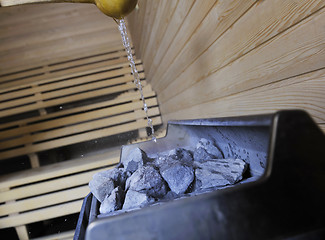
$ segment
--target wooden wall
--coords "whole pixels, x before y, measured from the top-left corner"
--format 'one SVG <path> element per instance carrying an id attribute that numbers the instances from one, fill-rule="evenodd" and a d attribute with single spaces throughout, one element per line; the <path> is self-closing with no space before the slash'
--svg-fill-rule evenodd
<path id="1" fill-rule="evenodd" d="M 80 4 L 57 3 L 53 4 L 40 4 L 9 7 L 0 7 L 0 81 L 4 74 L 20 71 L 24 69 L 33 68 L 44 65 L 76 58 L 103 53 L 122 45 L 120 35 L 116 23 L 110 18 L 101 13 L 95 5 L 91 4 Z"/>
<path id="2" fill-rule="evenodd" d="M 131 33 L 138 57 L 142 57 L 147 78 L 157 92 L 160 106 L 165 123 L 170 119 L 178 119 L 232 116 L 273 112 L 280 109 L 306 109 L 323 129 L 325 128 L 325 0 L 218 0 L 185 1 L 177 0 L 139 0 L 139 8 L 128 17 Z"/>

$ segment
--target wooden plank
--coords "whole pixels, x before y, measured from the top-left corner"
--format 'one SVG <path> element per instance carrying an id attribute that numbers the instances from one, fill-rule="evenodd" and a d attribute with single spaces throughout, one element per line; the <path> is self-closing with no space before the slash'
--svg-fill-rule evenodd
<path id="1" fill-rule="evenodd" d="M 166 57 L 164 64 L 154 65 L 146 75 L 152 79 L 153 85 L 159 89 L 161 89 L 161 84 L 166 86 L 165 81 L 169 83 L 173 80 L 189 65 L 193 62 L 214 42 L 242 16 L 256 1 L 252 0 L 246 1 L 238 1 L 233 0 L 229 1 L 220 1 L 216 2 L 209 12 L 208 12 L 203 20 L 186 44 L 179 45 L 175 41 L 176 47 L 181 48 L 181 52 L 177 55 L 170 52 Z M 165 79 L 161 77 L 168 71 L 169 77 L 172 73 L 172 79 Z M 179 37 L 183 36 L 179 32 Z M 169 54 L 173 54 L 170 57 Z"/>
<path id="2" fill-rule="evenodd" d="M 14 26 L 24 21 L 32 21 L 36 19 L 37 22 L 40 19 L 45 18 L 51 15 L 55 15 L 64 14 L 73 10 L 79 12 L 87 11 L 91 8 L 97 8 L 94 6 L 82 4 L 57 3 L 56 3 L 54 4 L 45 4 L 47 5 L 42 4 L 32 5 L 18 6 L 11 8 L 0 8 L 0 27 L 10 26 Z"/>
<path id="3" fill-rule="evenodd" d="M 220 1 L 212 0 L 206 0 L 202 2 L 200 1 L 195 1 L 193 5 L 188 14 L 181 25 L 175 37 L 170 44 L 170 46 L 164 56 L 160 61 L 159 67 L 153 71 L 157 71 L 161 68 L 166 68 L 179 53 L 182 50 L 184 46 L 189 40 L 200 24 L 204 18 L 208 13 L 213 5 L 214 4 Z M 156 52 L 152 50 L 158 46 L 154 46 L 154 48 L 148 48 L 144 55 L 142 58 L 143 62 L 148 63 L 152 62 Z M 151 32 L 152 35 L 155 36 L 158 29 L 152 29 Z M 147 72 L 148 70 L 148 74 L 152 68 L 148 65 Z M 149 44 L 146 44 L 146 47 L 148 47 Z M 165 16 L 161 16 L 160 19 L 164 17 Z"/>
<path id="4" fill-rule="evenodd" d="M 11 150 L 6 151 L 0 153 L 0 158 L 5 159 L 26 154 L 33 152 L 37 152 L 46 150 L 56 148 L 86 141 L 88 141 L 108 136 L 110 136 L 125 132 L 136 130 L 147 126 L 147 122 L 144 118 L 142 121 L 128 123 L 121 125 L 110 127 L 105 128 L 98 130 L 92 131 L 87 133 L 79 134 L 67 137 L 60 139 L 56 139 L 49 142 L 40 143 L 31 145 L 27 148 L 22 148 Z M 160 117 L 155 117 L 151 119 L 153 120 L 153 125 L 160 125 L 162 122 Z M 154 114 L 155 115 L 159 114 L 156 111 Z M 149 110 L 149 117 L 150 115 L 150 108 Z"/>
<path id="5" fill-rule="evenodd" d="M 14 129 L 6 130 L 0 132 L 0 139 L 5 139 L 17 136 L 28 134 L 33 134 L 42 131 L 54 128 L 71 125 L 105 117 L 112 116 L 118 114 L 129 112 L 133 110 L 142 109 L 143 105 L 142 100 L 138 99 L 130 103 L 124 103 L 117 106 L 110 107 L 106 108 L 102 108 L 97 110 L 93 110 L 89 112 L 81 112 L 78 114 L 57 119 L 47 121 L 45 125 L 43 120 L 41 123 L 31 124 Z M 148 107 L 158 105 L 156 98 L 152 98 L 146 100 Z M 0 148 L 4 148 L 2 145 Z"/>
<path id="6" fill-rule="evenodd" d="M 2 43 L 0 46 L 0 52 L 22 47 L 23 46 L 27 46 L 40 45 L 48 41 L 53 41 L 64 37 L 68 38 L 74 35 L 78 34 L 83 34 L 96 31 L 110 31 L 118 33 L 116 26 L 107 24 L 109 25 L 104 24 L 108 19 L 104 22 L 102 18 L 98 18 L 98 14 L 102 16 L 97 10 L 94 15 L 94 12 L 84 12 L 82 16 L 75 17 L 71 16 L 64 16 L 64 18 L 60 19 L 59 16 L 54 16 L 51 24 L 38 23 L 30 25 L 23 23 L 19 24 L 14 31 L 9 31 L 5 29 L 0 30 L 0 34 L 2 34 L 0 39 Z M 82 17 L 88 20 L 81 21 Z M 69 20 L 69 24 L 66 24 L 68 18 Z"/>
<path id="7" fill-rule="evenodd" d="M 0 206 L 0 215 L 3 216 L 15 213 L 23 212 L 41 208 L 66 202 L 80 199 L 84 198 L 90 191 L 88 185 L 84 185 L 86 186 L 82 186 L 66 190 L 58 191 L 60 192 L 50 193 L 45 195 L 37 196 L 23 200 L 5 204 Z M 101 170 L 96 170 L 99 171 Z"/>
<path id="8" fill-rule="evenodd" d="M 58 99 L 49 100 L 45 102 L 39 102 L 34 104 L 18 107 L 17 108 L 0 111 L 0 117 L 8 116 L 16 114 L 34 110 L 41 108 L 44 108 L 58 105 L 63 104 L 70 102 L 79 101 L 85 99 L 93 98 L 94 97 L 106 95 L 130 90 L 135 88 L 134 84 L 130 82 L 117 86 L 106 89 L 95 90 L 90 92 L 83 93 L 79 93 L 75 95 L 68 96 L 62 97 Z"/>
<path id="9" fill-rule="evenodd" d="M 67 239 L 71 240 L 73 239 L 75 231 L 73 230 L 71 231 L 69 231 L 56 234 L 45 236 L 37 238 L 30 239 L 33 240 L 69 240 Z"/>
<path id="10" fill-rule="evenodd" d="M 78 68 L 82 67 L 82 65 L 84 65 L 88 66 L 88 69 L 91 69 L 93 65 L 99 62 L 116 60 L 117 57 L 125 57 L 125 52 L 120 50 L 97 56 L 94 57 L 90 56 L 88 58 L 73 60 L 72 58 L 71 61 L 67 62 L 51 64 L 48 66 L 39 67 L 34 70 L 30 71 L 27 71 L 19 72 L 16 74 L 11 74 L 6 76 L 2 76 L 0 80 L 2 83 L 15 80 L 17 79 L 26 78 L 30 77 L 35 78 L 35 75 L 43 74 L 46 72 L 44 71 L 50 72 L 53 74 L 52 72 L 56 71 L 56 72 L 60 70 L 66 73 L 72 73 L 77 71 L 71 69 Z M 82 70 L 85 71 L 86 69 Z M 33 81 L 35 81 L 34 78 Z"/>
<path id="11" fill-rule="evenodd" d="M 192 78 L 185 81 L 175 81 L 167 87 L 164 91 L 160 93 L 159 98 L 162 108 L 162 113 L 175 112 L 181 109 L 207 102 L 217 98 L 220 98 L 278 81 L 297 75 L 316 70 L 324 67 L 325 55 L 325 24 L 325 12 L 324 8 L 308 18 L 246 54 L 244 57 L 240 58 L 223 68 L 207 77 L 199 79 L 192 75 Z M 166 93 L 172 89 L 174 93 Z M 170 96 L 180 93 L 174 97 Z"/>
<path id="12" fill-rule="evenodd" d="M 103 62 L 91 64 L 84 66 L 77 67 L 72 69 L 68 69 L 57 72 L 51 73 L 50 77 L 44 76 L 40 76 L 32 77 L 32 85 L 38 85 L 52 82 L 69 78 L 73 78 L 84 75 L 88 75 L 102 71 L 107 71 L 119 68 L 127 67 L 129 63 L 128 62 L 126 57 L 121 57 L 121 58 L 110 60 Z M 0 93 L 5 93 L 11 91 L 17 90 L 31 86 L 31 79 L 23 79 L 19 81 L 10 82 L 2 84 L 1 85 Z M 135 60 L 136 64 L 140 64 L 140 60 Z"/>
<path id="13" fill-rule="evenodd" d="M 119 96 L 116 98 L 112 100 L 104 101 L 99 103 L 86 105 L 86 106 L 71 108 L 73 109 L 62 110 L 58 112 L 53 113 L 42 116 L 38 116 L 25 119 L 21 120 L 14 121 L 3 124 L 0 125 L 0 130 L 5 129 L 11 127 L 17 127 L 38 121 L 45 121 L 43 120 L 59 117 L 68 115 L 80 112 L 84 112 L 93 109 L 106 107 L 118 104 L 121 104 L 126 102 L 135 100 L 140 98 L 139 94 L 140 93 L 136 91 L 134 92 L 128 92 L 123 94 L 123 96 Z M 147 98 L 155 96 L 155 91 L 154 93 L 151 89 L 149 84 L 143 87 L 143 89 L 144 97 Z"/>
<path id="14" fill-rule="evenodd" d="M 19 74 L 27 69 L 34 69 L 36 65 L 41 67 L 40 68 L 45 65 L 49 65 L 59 63 L 57 62 L 62 62 L 69 61 L 72 59 L 88 57 L 88 56 L 93 55 L 100 54 L 104 52 L 110 52 L 114 51 L 118 48 L 119 49 L 123 48 L 121 41 L 115 41 L 117 42 L 113 42 L 108 45 L 107 43 L 97 44 L 96 45 L 91 47 L 91 49 L 79 49 L 66 51 L 69 53 L 68 55 L 64 54 L 63 55 L 57 54 L 55 57 L 51 58 L 46 59 L 48 60 L 42 59 L 37 59 L 34 61 L 29 61 L 24 64 L 26 65 L 20 66 L 14 66 L 8 67 L 4 69 L 0 69 L 0 76 L 2 77 L 8 75 L 14 75 Z M 16 77 L 19 78 L 20 76 Z"/>
<path id="15" fill-rule="evenodd" d="M 82 204 L 82 200 L 78 200 L 73 202 L 59 205 L 34 211 L 28 212 L 14 216 L 0 219 L 0 228 L 6 228 L 15 226 L 19 225 L 23 225 L 35 222 L 46 220 L 52 218 L 54 218 L 71 214 L 80 212 L 80 211 Z"/>
<path id="16" fill-rule="evenodd" d="M 29 131 L 33 133 L 32 135 L 26 135 L 16 138 L 12 140 L 3 141 L 1 144 L 0 149 L 5 149 L 15 147 L 29 143 L 35 143 L 41 141 L 48 140 L 69 135 L 92 130 L 117 124 L 121 124 L 125 122 L 143 117 L 145 117 L 144 112 L 140 111 L 139 113 L 135 112 L 131 113 L 126 113 L 136 109 L 141 109 L 143 104 L 140 100 L 139 102 L 117 106 L 112 109 L 107 109 L 96 111 L 90 113 L 82 114 L 61 119 L 51 121 L 45 124 L 43 123 L 32 126 L 24 129 L 24 131 Z M 150 99 L 147 101 L 148 107 L 150 107 L 157 104 L 156 99 Z M 52 128 L 57 129 L 44 132 L 36 133 L 39 131 Z M 151 109 L 159 114 L 159 109 L 157 108 Z M 117 114 L 121 114 L 118 116 L 112 116 Z M 17 134 L 16 130 L 13 134 Z M 26 146 L 27 149 L 30 146 Z M 105 119 L 101 118 L 105 117 Z M 58 127 L 62 127 L 58 129 Z M 18 131 L 21 129 L 17 129 Z"/>
<path id="17" fill-rule="evenodd" d="M 0 196 L 0 202 L 5 202 L 11 200 L 16 200 L 20 199 L 39 195 L 56 191 L 60 191 L 66 189 L 87 184 L 88 184 L 92 177 L 99 170 L 93 170 L 87 172 L 76 174 L 71 176 L 63 177 L 45 182 L 37 183 L 30 185 L 17 188 L 11 190 L 6 192 L 2 192 Z M 107 167 L 102 170 L 110 169 L 112 167 L 107 168 Z"/>
<path id="18" fill-rule="evenodd" d="M 51 91 L 57 89 L 72 86 L 81 84 L 90 83 L 97 80 L 111 78 L 122 75 L 129 74 L 131 69 L 127 68 L 120 68 L 122 69 L 118 69 L 104 72 L 93 73 L 92 75 L 82 75 L 78 77 L 74 77 L 73 79 L 69 79 L 67 76 L 67 80 L 58 82 L 57 81 L 56 79 L 61 79 L 59 78 L 49 78 L 53 81 L 51 82 L 47 80 L 49 82 L 46 85 L 36 86 L 32 88 L 22 88 L 22 90 L 17 89 L 16 91 L 7 93 L 4 93 L 0 95 L 0 101 L 8 101 L 8 100 L 25 96 L 32 94 L 39 93 L 51 90 Z M 141 71 L 143 66 L 139 66 L 139 70 Z M 62 79 L 66 78 L 66 76 L 62 76 Z"/>
<path id="19" fill-rule="evenodd" d="M 324 93 L 325 89 L 325 69 L 316 71 L 270 84 L 222 98 L 217 98 L 209 102 L 185 108 L 179 111 L 163 115 L 164 123 L 171 119 L 178 119 L 220 117 L 239 116 L 243 115 L 271 113 L 279 110 L 292 109 L 303 109 L 310 113 L 315 121 L 320 124 L 325 124 L 325 97 Z"/>
<path id="20" fill-rule="evenodd" d="M 31 169 L 14 173 L 8 175 L 0 176 L 0 191 L 8 190 L 8 188 L 15 187 L 26 184 L 47 180 L 53 178 L 59 177 L 80 172 L 87 171 L 104 167 L 116 164 L 119 162 L 120 154 L 120 147 L 116 148 L 112 148 L 103 153 L 92 156 L 71 160 L 70 161 L 57 163 L 46 166 L 42 166 L 42 168 L 35 169 Z"/>
<path id="21" fill-rule="evenodd" d="M 106 88 L 120 84 L 126 84 L 130 82 L 134 79 L 133 76 L 127 75 L 128 76 L 116 77 L 108 80 L 96 81 L 100 79 L 93 79 L 86 78 L 86 83 L 79 86 L 78 84 L 78 80 L 76 80 L 76 86 L 72 86 L 75 84 L 74 79 L 65 81 L 64 83 L 58 83 L 52 84 L 44 88 L 48 91 L 53 89 L 53 91 L 43 93 L 39 95 L 35 95 L 5 102 L 1 104 L 0 112 L 5 109 L 9 108 L 18 107 L 29 103 L 33 103 L 41 100 L 44 101 L 50 100 L 56 98 L 63 98 L 68 96 L 72 94 L 76 94 L 81 93 L 88 91 L 93 91 L 93 90 Z M 140 78 L 144 78 L 144 74 L 140 72 Z M 67 88 L 62 89 L 60 86 L 66 85 Z M 37 87 L 33 90 L 27 90 L 30 91 L 37 91 Z M 39 103 L 42 104 L 44 103 Z"/>
<path id="22" fill-rule="evenodd" d="M 24 225 L 20 226 L 15 227 L 16 232 L 20 240 L 28 240 L 29 238 L 29 237 L 26 226 Z"/>
<path id="23" fill-rule="evenodd" d="M 153 55 L 156 54 L 156 50 L 159 45 L 161 44 L 161 40 L 162 40 L 166 32 L 166 30 L 173 15 L 176 8 L 177 3 L 178 5 L 178 0 L 175 0 L 171 1 L 162 1 L 161 11 L 160 11 L 163 15 L 155 17 L 161 21 L 156 21 L 151 31 L 148 44 L 147 44 L 145 53 L 140 57 L 143 59 L 148 59 L 150 60 L 146 60 L 146 68 L 147 66 L 146 72 L 150 72 L 149 71 L 151 67 L 150 62 L 153 58 L 152 54 Z M 136 43 L 135 46 L 140 45 L 140 43 L 138 39 L 137 38 L 138 36 L 136 35 L 136 39 L 132 42 Z M 132 37 L 134 36 L 136 32 L 131 32 Z M 147 58 L 144 56 L 149 55 Z M 165 19 L 162 22 L 161 19 Z M 140 16 L 141 12 L 139 12 Z"/>
<path id="24" fill-rule="evenodd" d="M 48 41 L 40 46 L 15 48 L 15 50 L 10 50 L 3 52 L 2 56 L 3 56 L 0 60 L 0 71 L 3 69 L 10 68 L 13 66 L 19 66 L 24 65 L 24 62 L 33 61 L 37 61 L 39 62 L 42 58 L 44 62 L 51 58 L 62 55 L 65 56 L 69 56 L 69 51 L 80 49 L 90 48 L 86 50 L 89 50 L 90 52 L 93 45 L 106 43 L 108 45 L 113 42 L 120 41 L 120 35 L 111 35 L 110 32 L 104 31 L 94 31 L 94 32 L 76 35 L 72 36 L 68 38 L 64 38 L 52 41 Z"/>
<path id="25" fill-rule="evenodd" d="M 146 50 L 148 40 L 150 36 L 151 31 L 148 29 L 151 29 L 155 21 L 160 21 L 160 20 L 157 15 L 157 11 L 161 10 L 160 9 L 159 7 L 163 0 L 158 0 L 156 1 L 151 1 L 149 8 L 150 10 L 147 19 L 145 23 L 146 30 L 141 36 L 141 38 L 140 51 L 142 55 L 140 56 L 144 55 L 144 54 Z M 147 6 L 149 3 L 150 2 L 147 2 Z"/>
<path id="26" fill-rule="evenodd" d="M 178 32 L 186 17 L 190 10 L 193 5 L 194 1 L 192 0 L 188 0 L 190 1 L 179 1 L 172 17 L 167 28 L 166 33 L 161 41 L 161 42 L 160 46 L 156 49 L 156 53 L 155 58 L 151 61 L 148 67 L 146 62 L 145 64 L 144 62 L 145 69 L 150 68 L 149 66 L 151 65 L 155 66 L 159 66 L 159 64 L 162 59 L 166 53 L 173 39 L 174 39 Z M 150 69 L 148 73 L 147 71 L 147 77 L 149 73 L 150 75 Z M 149 32 L 152 29 L 148 29 Z M 141 56 L 144 54 L 140 55 Z"/>
<path id="27" fill-rule="evenodd" d="M 170 66 L 168 70 L 164 69 L 157 69 L 163 74 L 156 73 L 157 82 L 154 86 L 159 92 L 171 85 L 173 85 L 172 82 L 183 81 L 186 86 L 189 86 L 230 63 L 280 33 L 312 14 L 324 6 L 325 2 L 321 0 L 317 1 L 300 1 L 294 4 L 291 0 L 285 1 L 268 1 L 260 2 L 254 6 L 245 14 L 224 34 L 207 49 L 201 48 L 202 44 L 198 44 L 199 39 L 195 40 L 187 45 L 177 57 L 174 62 Z M 204 38 L 203 32 L 198 32 L 198 37 Z M 182 59 L 193 59 L 190 62 L 182 61 Z M 196 53 L 193 50 L 194 47 L 201 51 Z M 165 93 L 162 93 L 162 99 L 165 99 Z M 197 70 L 197 66 L 200 66 L 200 71 Z M 162 82 L 161 79 L 168 79 Z M 198 58 L 198 53 L 202 55 Z"/>

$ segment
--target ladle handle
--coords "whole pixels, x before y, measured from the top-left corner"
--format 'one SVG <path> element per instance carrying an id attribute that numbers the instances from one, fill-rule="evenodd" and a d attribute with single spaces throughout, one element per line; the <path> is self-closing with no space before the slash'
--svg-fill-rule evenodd
<path id="1" fill-rule="evenodd" d="M 42 3 L 61 3 L 65 2 L 78 3 L 94 3 L 94 0 L 0 0 L 0 4 L 2 7 L 11 6 L 21 5 L 25 4 Z"/>

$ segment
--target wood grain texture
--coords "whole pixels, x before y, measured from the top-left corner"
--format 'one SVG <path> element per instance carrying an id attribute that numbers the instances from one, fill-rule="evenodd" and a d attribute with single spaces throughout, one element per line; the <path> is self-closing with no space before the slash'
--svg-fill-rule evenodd
<path id="1" fill-rule="evenodd" d="M 214 42 L 235 22 L 257 1 L 217 1 L 212 8 L 204 12 L 199 12 L 204 19 L 196 29 L 194 33 L 190 25 L 186 28 L 182 28 L 175 38 L 174 43 L 168 50 L 168 51 L 157 68 L 153 65 L 152 71 L 147 72 L 147 76 L 152 79 L 152 83 L 155 89 L 159 91 L 170 84 L 188 65 L 193 62 Z M 195 20 L 197 19 L 196 15 L 197 11 L 193 11 L 193 16 L 188 16 L 187 24 L 192 24 L 192 19 Z M 186 36 L 187 32 L 192 33 L 183 40 L 183 35 Z"/>
<path id="2" fill-rule="evenodd" d="M 167 65 L 168 69 L 157 69 L 156 78 L 157 83 L 153 83 L 155 89 L 160 92 L 164 90 L 169 91 L 168 87 L 172 88 L 173 82 L 184 82 L 186 85 L 180 91 L 197 81 L 204 78 L 235 60 L 288 28 L 318 10 L 325 5 L 325 1 L 300 1 L 294 2 L 290 0 L 288 1 L 263 1 L 255 5 L 246 13 L 229 29 L 208 48 L 202 48 L 205 42 L 202 38 L 210 33 L 203 34 L 203 30 L 194 36 L 192 41 L 186 46 L 182 50 L 172 64 Z M 212 25 L 200 26 L 204 29 L 211 29 Z M 221 20 L 221 23 L 225 24 L 226 20 Z M 160 94 L 163 100 L 164 93 Z M 181 59 L 189 59 L 187 62 Z M 217 4 L 216 9 L 219 9 Z"/>
<path id="3" fill-rule="evenodd" d="M 177 89 L 174 97 L 167 97 L 161 92 L 160 100 L 164 113 L 171 112 L 175 112 L 179 109 L 188 107 L 206 102 L 260 86 L 285 79 L 290 77 L 319 69 L 324 67 L 325 57 L 325 12 L 323 8 L 312 16 L 308 18 L 253 50 L 247 54 L 209 76 L 198 79 L 194 76 L 185 83 L 176 81 L 171 85 L 172 89 Z"/>
<path id="4" fill-rule="evenodd" d="M 325 70 L 322 69 L 295 77 L 249 90 L 231 95 L 227 97 L 214 99 L 212 101 L 182 109 L 182 110 L 163 115 L 163 121 L 166 122 L 172 119 L 178 119 L 219 117 L 238 116 L 265 113 L 271 113 L 278 110 L 293 109 L 304 109 L 310 114 L 317 123 L 325 123 L 325 97 L 324 93 L 325 89 Z"/>
<path id="5" fill-rule="evenodd" d="M 116 23 L 110 18 L 101 13 L 96 6 L 89 4 L 75 4 L 63 3 L 61 4 L 40 4 L 15 7 L 0 8 L 0 44 L 0 76 L 3 72 L 7 72 L 12 68 L 23 68 L 26 63 L 36 65 L 53 60 L 58 57 L 67 57 L 72 53 L 77 54 L 86 50 L 89 54 L 100 45 L 104 45 L 108 46 L 116 42 L 120 42 L 120 35 Z"/>
<path id="6" fill-rule="evenodd" d="M 9 188 L 16 187 L 20 185 L 29 184 L 50 179 L 80 172 L 88 171 L 94 169 L 116 165 L 119 161 L 120 153 L 120 148 L 114 148 L 106 152 L 92 156 L 77 159 L 73 159 L 69 161 L 57 163 L 39 168 L 22 171 L 17 173 L 13 173 L 8 175 L 0 176 L 0 190 L 1 192 L 5 191 Z"/>

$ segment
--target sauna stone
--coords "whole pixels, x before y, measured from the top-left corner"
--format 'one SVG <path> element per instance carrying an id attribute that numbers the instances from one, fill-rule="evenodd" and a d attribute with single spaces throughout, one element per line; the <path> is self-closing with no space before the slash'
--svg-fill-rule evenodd
<path id="1" fill-rule="evenodd" d="M 167 189 L 165 183 L 158 170 L 156 170 L 153 166 L 149 165 L 141 167 L 132 174 L 130 178 L 127 179 L 126 184 L 126 190 L 131 190 L 140 192 L 144 192 L 149 196 L 155 197 L 156 198 L 160 198 L 164 196 L 167 192 Z"/>
<path id="2" fill-rule="evenodd" d="M 194 172 L 193 167 L 189 166 L 187 166 L 178 162 L 174 163 L 166 166 L 161 169 L 160 170 L 161 174 L 164 179 L 168 184 L 169 187 L 174 193 L 179 194 L 185 193 L 188 188 L 193 181 L 194 179 Z"/>
<path id="3" fill-rule="evenodd" d="M 134 172 L 140 167 L 141 167 L 149 160 L 145 152 L 139 148 L 136 148 L 130 152 L 127 157 L 126 157 L 122 160 L 122 164 L 123 164 L 125 170 L 133 173 Z"/>
<path id="4" fill-rule="evenodd" d="M 162 200 L 164 201 L 194 195 L 214 189 L 222 188 L 228 185 L 235 184 L 241 180 L 248 165 L 242 160 L 233 158 L 223 159 L 223 154 L 213 142 L 203 138 L 198 141 L 194 148 L 190 150 L 182 148 L 176 148 L 166 152 L 159 153 L 150 159 L 145 152 L 139 148 L 136 148 L 127 153 L 119 165 L 113 169 L 95 174 L 89 185 L 96 198 L 102 203 L 100 207 L 100 213 L 110 215 L 127 211 L 143 207 Z"/>
<path id="5" fill-rule="evenodd" d="M 99 172 L 94 175 L 92 179 L 89 183 L 89 187 L 91 191 L 97 199 L 101 202 L 103 202 L 105 198 L 109 196 L 114 188 L 120 185 L 123 189 L 124 188 L 126 180 L 131 174 L 130 172 L 126 171 L 122 168 L 114 168 L 105 171 Z"/>
<path id="6" fill-rule="evenodd" d="M 213 158 L 214 159 L 220 159 L 224 158 L 223 154 L 222 153 L 217 146 L 215 146 L 213 142 L 203 138 L 201 138 L 197 144 L 193 156 L 195 161 L 199 162 L 203 162 L 209 159 Z"/>
<path id="7" fill-rule="evenodd" d="M 111 194 L 106 196 L 99 209 L 100 213 L 104 213 L 104 214 L 119 210 L 120 209 L 122 208 L 122 204 L 124 196 L 124 192 L 122 188 L 118 186 L 111 192 Z"/>
<path id="8" fill-rule="evenodd" d="M 125 199 L 122 210 L 128 210 L 132 209 L 139 208 L 146 206 L 154 202 L 155 201 L 154 198 L 149 197 L 146 193 L 143 193 L 132 190 L 128 190 L 126 194 Z"/>
<path id="9" fill-rule="evenodd" d="M 105 198 L 105 197 L 110 195 L 112 191 L 115 187 L 114 181 L 109 177 L 107 176 L 109 175 L 107 171 L 103 171 L 105 172 L 99 172 L 94 175 L 92 179 L 89 183 L 89 187 L 94 196 L 101 202 L 103 202 Z"/>
<path id="10" fill-rule="evenodd" d="M 243 178 L 243 174 L 247 168 L 247 164 L 243 160 L 239 159 L 212 159 L 201 163 L 196 163 L 196 167 L 195 174 L 196 178 L 195 185 L 195 189 L 197 190 L 224 186 L 237 183 L 239 181 Z"/>

